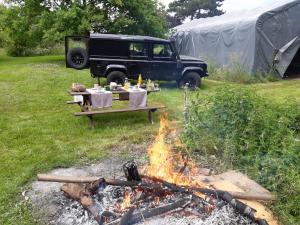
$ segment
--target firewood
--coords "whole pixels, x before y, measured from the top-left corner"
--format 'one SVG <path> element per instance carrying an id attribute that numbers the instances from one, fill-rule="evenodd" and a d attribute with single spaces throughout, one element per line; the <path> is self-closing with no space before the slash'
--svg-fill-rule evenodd
<path id="1" fill-rule="evenodd" d="M 163 214 L 176 209 L 183 206 L 189 202 L 191 200 L 188 198 L 184 198 L 182 199 L 177 201 L 173 203 L 167 205 L 145 210 L 137 213 L 134 213 L 131 217 L 127 224 L 134 224 L 140 222 L 145 219 Z M 109 225 L 116 225 L 120 224 L 121 219 L 119 219 L 106 224 Z"/>
<path id="2" fill-rule="evenodd" d="M 130 223 L 131 218 L 136 207 L 135 206 L 131 206 L 133 207 L 130 207 L 128 211 L 124 214 L 120 220 L 120 221 L 119 225 L 129 225 Z"/>
<path id="3" fill-rule="evenodd" d="M 39 174 L 37 175 L 38 181 L 59 182 L 66 183 L 88 183 L 96 181 L 100 178 L 98 177 L 76 177 L 66 176 L 62 176 L 47 174 Z"/>
<path id="4" fill-rule="evenodd" d="M 81 177 L 63 176 L 44 174 L 39 174 L 37 175 L 38 181 L 56 182 L 69 183 L 81 183 L 92 184 L 91 188 L 97 186 L 98 183 L 103 180 L 103 178 L 93 177 Z M 105 181 L 107 185 L 117 186 L 140 187 L 159 188 L 161 188 L 161 186 L 156 184 L 146 183 L 136 181 L 132 181 L 116 180 L 118 179 L 111 180 L 105 179 L 104 181 Z"/>
<path id="5" fill-rule="evenodd" d="M 130 219 L 130 224 L 138 223 L 144 219 L 145 219 L 163 214 L 176 209 L 183 206 L 191 200 L 187 198 L 185 198 L 164 206 L 157 207 L 152 209 L 147 209 L 141 212 L 133 214 L 131 220 Z"/>
<path id="6" fill-rule="evenodd" d="M 102 178 L 96 177 L 80 177 L 64 176 L 45 174 L 39 174 L 37 175 L 38 181 L 56 182 L 67 183 L 91 183 L 97 181 Z M 109 185 L 116 186 L 138 186 L 140 183 L 141 182 L 133 181 L 114 180 L 106 180 L 105 178 L 105 182 Z"/>
<path id="7" fill-rule="evenodd" d="M 81 184 L 71 183 L 67 183 L 69 184 L 64 184 L 61 188 L 61 189 L 68 197 L 77 201 L 87 210 L 89 211 L 94 218 L 98 223 L 99 224 L 103 224 L 103 220 L 101 215 L 98 214 L 97 207 L 94 202 L 91 196 L 91 192 L 89 191 L 85 185 Z"/>
<path id="8" fill-rule="evenodd" d="M 80 184 L 76 184 L 68 183 L 69 184 L 64 184 L 61 188 L 61 189 L 68 197 L 78 201 L 84 196 L 89 196 L 90 194 L 90 192 L 86 189 L 84 185 Z"/>
<path id="9" fill-rule="evenodd" d="M 184 193 L 185 192 L 187 193 L 200 192 L 204 194 L 213 194 L 218 193 L 222 194 L 226 192 L 230 193 L 232 196 L 238 199 L 257 200 L 266 201 L 273 200 L 276 198 L 272 195 L 260 193 L 254 193 L 234 192 L 228 191 L 213 189 L 203 188 L 184 186 L 177 186 L 176 184 L 172 184 L 163 180 L 158 178 L 145 175 L 141 175 L 142 178 L 144 178 L 155 181 L 155 182 L 159 182 L 163 184 L 172 190 L 176 192 L 180 192 Z"/>

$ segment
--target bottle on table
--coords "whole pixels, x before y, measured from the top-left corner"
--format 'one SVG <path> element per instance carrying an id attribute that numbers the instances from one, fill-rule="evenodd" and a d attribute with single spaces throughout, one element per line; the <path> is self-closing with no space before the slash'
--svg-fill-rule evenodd
<path id="1" fill-rule="evenodd" d="M 138 77 L 137 85 L 139 88 L 142 84 L 142 76 L 140 73 Z"/>
<path id="2" fill-rule="evenodd" d="M 125 77 L 124 88 L 126 90 L 128 90 L 130 88 L 130 84 L 127 77 L 126 79 Z"/>

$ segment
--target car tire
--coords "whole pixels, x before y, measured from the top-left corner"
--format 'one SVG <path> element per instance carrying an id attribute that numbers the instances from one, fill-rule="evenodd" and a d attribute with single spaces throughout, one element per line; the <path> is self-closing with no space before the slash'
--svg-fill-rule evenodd
<path id="1" fill-rule="evenodd" d="M 110 82 L 114 82 L 118 84 L 124 85 L 126 75 L 124 75 L 126 74 L 120 71 L 114 71 L 110 72 L 107 76 L 107 84 L 110 84 Z"/>
<path id="2" fill-rule="evenodd" d="M 76 69 L 82 69 L 86 68 L 86 67 L 88 63 L 88 55 L 86 50 L 82 48 L 73 48 L 69 50 L 68 49 L 67 57 L 67 61 L 69 66 Z"/>
<path id="3" fill-rule="evenodd" d="M 201 76 L 196 72 L 186 72 L 183 77 L 179 82 L 179 87 L 182 88 L 187 84 L 188 84 L 188 88 L 192 90 L 196 89 L 201 87 Z"/>

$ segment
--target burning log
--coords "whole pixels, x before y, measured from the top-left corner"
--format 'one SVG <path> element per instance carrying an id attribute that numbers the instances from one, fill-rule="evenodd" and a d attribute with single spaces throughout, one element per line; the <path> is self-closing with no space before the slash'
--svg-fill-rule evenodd
<path id="1" fill-rule="evenodd" d="M 138 223 L 144 220 L 145 219 L 160 215 L 176 209 L 183 206 L 189 202 L 190 200 L 189 198 L 185 198 L 164 206 L 156 207 L 158 208 L 147 209 L 141 212 L 133 214 L 127 224 L 133 224 Z M 107 224 L 108 225 L 115 225 L 120 224 L 121 219 L 119 219 Z"/>
<path id="2" fill-rule="evenodd" d="M 133 215 L 132 214 L 132 218 L 130 221 L 131 224 L 137 223 L 143 220 L 144 219 L 160 215 L 168 212 L 183 206 L 191 200 L 189 199 L 186 198 L 182 199 L 173 203 L 163 206 L 151 209 L 147 209 L 141 212 L 142 213 L 137 213 Z"/>
<path id="3" fill-rule="evenodd" d="M 129 225 L 130 223 L 130 221 L 132 217 L 133 213 L 135 209 L 135 207 L 133 206 L 129 208 L 129 209 L 124 215 L 121 219 L 119 225 Z"/>
<path id="4" fill-rule="evenodd" d="M 216 194 L 216 193 L 220 195 L 225 193 L 226 192 L 230 194 L 234 197 L 239 199 L 256 200 L 262 200 L 266 201 L 275 199 L 273 195 L 256 193 L 255 193 L 233 192 L 220 190 L 215 189 L 201 188 L 185 186 L 178 186 L 175 184 L 170 183 L 158 178 L 145 175 L 141 175 L 142 178 L 144 178 L 155 181 L 155 182 L 159 182 L 161 183 L 172 190 L 176 192 L 189 193 L 196 192 L 200 192 L 204 194 Z"/>
<path id="5" fill-rule="evenodd" d="M 218 194 L 218 198 L 219 197 L 223 200 L 228 203 L 240 213 L 248 217 L 253 221 L 257 222 L 260 225 L 268 225 L 267 221 L 263 219 L 256 218 L 255 216 L 256 210 L 248 206 L 242 202 L 238 200 L 237 200 L 231 195 L 227 192 L 226 192 Z"/>
<path id="6" fill-rule="evenodd" d="M 124 214 L 120 221 L 119 225 L 130 225 L 130 221 L 132 217 L 134 210 L 138 207 L 138 203 L 139 204 L 141 200 L 145 199 L 146 196 L 142 193 L 140 193 L 139 197 L 136 199 L 135 204 L 130 207 L 128 211 Z"/>

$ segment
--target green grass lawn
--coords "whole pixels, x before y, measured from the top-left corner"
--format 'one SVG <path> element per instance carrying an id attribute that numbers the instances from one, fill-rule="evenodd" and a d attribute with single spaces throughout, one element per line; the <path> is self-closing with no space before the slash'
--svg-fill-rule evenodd
<path id="1" fill-rule="evenodd" d="M 74 81 L 90 86 L 96 81 L 90 77 L 88 70 L 77 71 L 65 68 L 63 56 L 22 57 L 18 58 L 8 57 L 0 50 L 0 88 L 1 92 L 0 99 L 0 175 L 0 224 L 35 224 L 34 220 L 31 215 L 29 206 L 21 201 L 21 192 L 34 180 L 37 173 L 46 172 L 54 168 L 91 163 L 109 155 L 112 150 L 122 143 L 136 143 L 143 142 L 147 143 L 156 132 L 159 124 L 150 125 L 147 120 L 146 113 L 129 113 L 100 116 L 96 118 L 98 125 L 93 131 L 89 127 L 88 118 L 73 116 L 73 113 L 79 111 L 79 107 L 75 105 L 66 105 L 64 101 L 71 100 L 66 91 Z M 183 91 L 175 88 L 162 88 L 162 92 L 149 95 L 150 102 L 166 105 L 169 118 L 176 120 L 182 120 L 183 101 Z M 294 97 L 300 101 L 300 80 L 290 80 L 273 83 L 261 84 L 256 85 L 258 92 L 270 97 L 270 99 L 279 99 L 283 101 L 290 97 Z M 200 95 L 208 93 L 223 83 L 205 79 L 203 89 L 199 91 Z M 159 121 L 156 114 L 155 121 Z"/>

